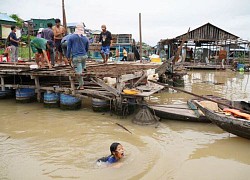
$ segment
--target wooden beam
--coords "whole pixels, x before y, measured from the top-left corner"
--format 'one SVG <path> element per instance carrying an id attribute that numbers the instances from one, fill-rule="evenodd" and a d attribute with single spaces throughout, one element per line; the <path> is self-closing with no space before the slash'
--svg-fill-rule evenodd
<path id="1" fill-rule="evenodd" d="M 35 83 L 37 95 L 37 101 L 40 102 L 41 102 L 41 95 L 40 86 L 39 77 L 35 77 Z"/>
<path id="2" fill-rule="evenodd" d="M 76 94 L 75 89 L 76 89 L 75 86 L 75 82 L 73 77 L 71 76 L 69 76 L 69 77 L 71 88 L 72 95 L 75 95 Z"/>
<path id="3" fill-rule="evenodd" d="M 82 93 L 78 93 L 81 92 L 88 95 L 88 96 L 95 97 L 102 99 L 111 100 L 115 98 L 111 97 L 110 97 L 106 95 L 99 91 L 92 91 L 94 90 L 90 91 L 85 89 L 84 90 L 78 91 L 77 92 L 75 96 L 79 97 L 84 95 L 80 94 Z"/>
<path id="4" fill-rule="evenodd" d="M 5 77 L 1 76 L 1 90 L 4 91 L 5 91 L 5 87 L 4 78 Z"/>
<path id="5" fill-rule="evenodd" d="M 133 85 L 133 89 L 135 87 L 143 80 L 147 77 L 147 75 L 144 71 L 143 74 Z"/>
<path id="6" fill-rule="evenodd" d="M 185 42 L 187 40 L 190 29 L 191 28 L 189 28 L 187 33 L 183 36 L 182 41 L 175 55 L 175 57 L 173 63 L 174 65 L 176 60 L 177 61 L 179 58 L 180 53 Z"/>
<path id="7" fill-rule="evenodd" d="M 163 64 L 155 70 L 156 74 L 157 72 L 159 76 L 165 73 L 167 68 L 169 65 L 169 63 L 173 61 L 174 60 L 174 56 L 164 62 L 163 63 Z"/>
<path id="8" fill-rule="evenodd" d="M 97 78 L 93 79 L 95 78 L 91 78 L 91 80 L 102 87 L 109 92 L 110 92 L 116 96 L 119 96 L 120 95 L 118 91 L 116 91 L 118 90 L 114 88 L 109 86 L 102 81 L 101 79 Z"/>
<path id="9" fill-rule="evenodd" d="M 126 81 L 141 77 L 143 75 L 143 71 L 138 71 L 140 72 L 136 72 L 133 74 L 129 74 L 121 75 L 119 78 L 120 82 L 126 82 Z"/>

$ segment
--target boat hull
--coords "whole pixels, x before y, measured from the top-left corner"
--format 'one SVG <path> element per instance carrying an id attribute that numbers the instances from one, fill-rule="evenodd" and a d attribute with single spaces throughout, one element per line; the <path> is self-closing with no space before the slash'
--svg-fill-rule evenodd
<path id="1" fill-rule="evenodd" d="M 149 107 L 153 112 L 157 116 L 161 118 L 162 119 L 176 120 L 180 121 L 195 122 L 203 122 L 207 123 L 212 122 L 203 115 L 197 116 L 192 109 L 190 109 L 188 105 L 184 104 L 179 104 L 181 105 L 171 105 L 149 106 Z"/>
<path id="2" fill-rule="evenodd" d="M 197 105 L 199 108 L 206 116 L 208 118 L 215 124 L 223 130 L 238 136 L 241 137 L 245 138 L 250 139 L 250 121 L 245 119 L 237 118 L 231 116 L 227 116 L 224 114 L 218 112 L 214 112 L 202 106 L 201 104 L 197 103 Z"/>

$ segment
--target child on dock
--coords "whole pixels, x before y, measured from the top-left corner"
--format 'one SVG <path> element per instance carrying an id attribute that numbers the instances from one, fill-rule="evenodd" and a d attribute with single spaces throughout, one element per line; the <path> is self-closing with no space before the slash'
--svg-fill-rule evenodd
<path id="1" fill-rule="evenodd" d="M 119 143 L 115 142 L 111 144 L 110 149 L 111 155 L 109 155 L 109 156 L 98 159 L 97 162 L 104 162 L 110 164 L 112 164 L 117 162 L 122 158 L 124 157 L 124 149 L 122 145 Z"/>

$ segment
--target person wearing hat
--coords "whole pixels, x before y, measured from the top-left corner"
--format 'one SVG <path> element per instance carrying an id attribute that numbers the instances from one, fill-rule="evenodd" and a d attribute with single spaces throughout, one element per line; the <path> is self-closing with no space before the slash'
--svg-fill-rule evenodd
<path id="1" fill-rule="evenodd" d="M 79 87 L 78 85 L 77 89 L 84 89 L 83 84 L 84 86 L 83 76 L 82 76 L 85 66 L 87 57 L 88 57 L 87 53 L 89 48 L 89 42 L 85 34 L 84 29 L 83 23 L 79 23 L 76 27 L 74 34 L 70 35 L 67 41 L 67 54 L 68 62 L 71 57 L 72 57 L 72 61 L 76 74 L 80 75 L 78 77 Z"/>
<path id="2" fill-rule="evenodd" d="M 36 37 L 39 38 L 41 38 L 41 34 L 44 28 L 39 28 L 38 32 Z"/>
<path id="3" fill-rule="evenodd" d="M 112 37 L 110 32 L 106 30 L 106 25 L 102 25 L 101 27 L 102 31 L 100 34 L 99 42 L 102 44 L 101 49 L 101 55 L 103 59 L 104 63 L 107 63 L 109 57 L 110 51 L 110 46 L 112 46 Z"/>
<path id="4" fill-rule="evenodd" d="M 49 67 L 49 68 L 53 68 L 52 67 L 47 55 L 47 50 L 49 49 L 53 42 L 51 41 L 49 41 L 43 38 L 34 38 L 30 43 L 31 48 L 33 53 L 35 53 L 35 59 L 38 66 L 39 67 L 44 67 L 44 59 L 45 59 Z"/>

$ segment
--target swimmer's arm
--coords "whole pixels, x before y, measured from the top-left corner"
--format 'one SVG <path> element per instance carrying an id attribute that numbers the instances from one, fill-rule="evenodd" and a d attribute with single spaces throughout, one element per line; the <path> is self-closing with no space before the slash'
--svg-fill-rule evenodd
<path id="1" fill-rule="evenodd" d="M 110 167 L 115 168 L 119 168 L 124 164 L 121 162 L 116 162 L 118 163 L 114 163 L 110 165 Z"/>

